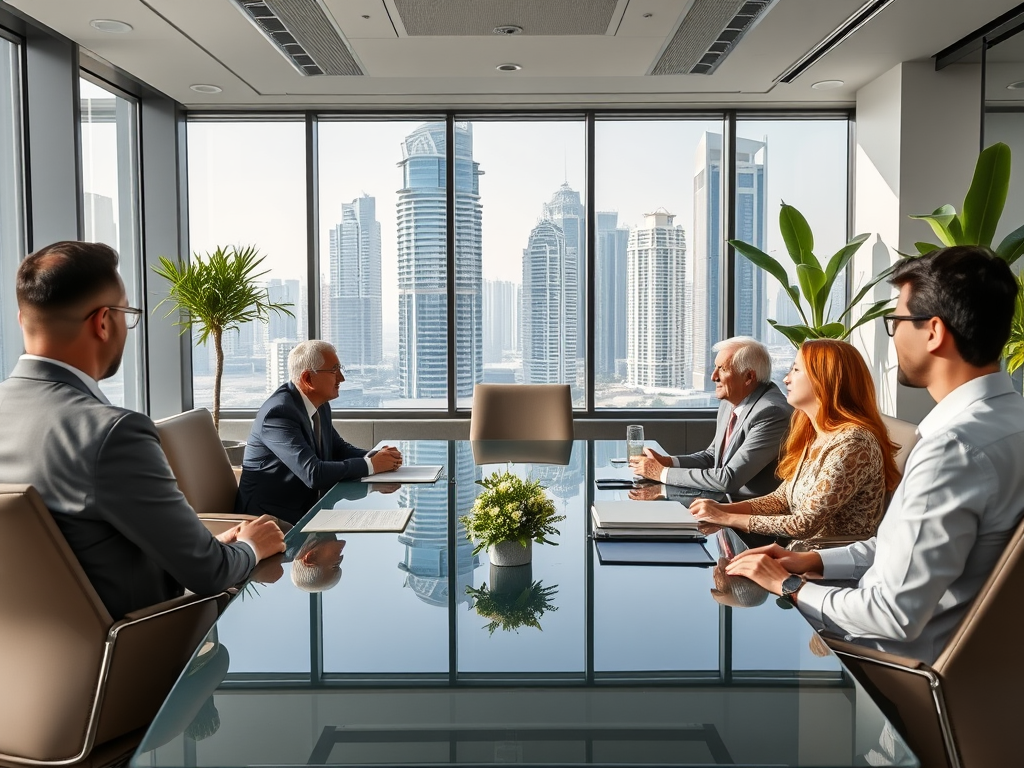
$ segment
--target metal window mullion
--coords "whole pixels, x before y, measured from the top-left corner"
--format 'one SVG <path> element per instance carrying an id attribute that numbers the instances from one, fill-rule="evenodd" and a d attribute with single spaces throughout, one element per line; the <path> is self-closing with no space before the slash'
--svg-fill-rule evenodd
<path id="1" fill-rule="evenodd" d="M 315 113 L 309 112 L 305 117 L 306 196 L 307 242 L 307 339 L 321 338 L 319 325 L 320 311 L 319 303 L 320 293 L 319 242 L 318 234 L 319 220 L 318 153 L 318 125 Z"/>
<path id="2" fill-rule="evenodd" d="M 456 156 L 455 137 L 455 114 L 450 112 L 446 116 L 446 279 L 446 304 L 447 358 L 448 362 L 447 379 L 448 418 L 455 417 L 457 408 L 457 359 L 456 276 L 455 250 L 456 234 L 456 208 L 455 169 Z"/>
<path id="3" fill-rule="evenodd" d="M 724 227 L 719 235 L 723 240 L 720 252 L 724 258 L 720 262 L 720 278 L 719 283 L 721 316 L 716 319 L 719 325 L 721 339 L 732 337 L 735 333 L 735 278 L 736 272 L 735 268 L 736 254 L 727 241 L 735 238 L 735 186 L 737 166 L 736 161 L 736 110 L 728 110 L 724 118 L 724 130 L 721 181 L 721 199 L 720 204 L 724 213 Z"/>
<path id="4" fill-rule="evenodd" d="M 589 418 L 595 414 L 596 322 L 596 228 L 597 223 L 596 208 L 595 168 L 596 148 L 595 144 L 596 130 L 595 112 L 586 112 L 585 121 L 585 157 L 586 208 L 585 212 L 586 284 L 585 292 L 586 312 L 585 332 L 586 336 L 585 369 L 585 415 Z"/>

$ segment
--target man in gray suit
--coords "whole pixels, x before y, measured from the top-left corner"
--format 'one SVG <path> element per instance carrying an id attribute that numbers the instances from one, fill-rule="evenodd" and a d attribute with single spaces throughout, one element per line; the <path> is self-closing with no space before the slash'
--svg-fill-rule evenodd
<path id="1" fill-rule="evenodd" d="M 269 516 L 244 523 L 216 538 L 204 527 L 181 493 L 160 446 L 155 426 L 147 416 L 111 405 L 99 389 L 98 380 L 112 376 L 119 367 L 128 331 L 136 325 L 143 311 L 128 307 L 125 289 L 117 271 L 117 253 L 103 244 L 60 242 L 32 254 L 21 263 L 17 276 L 17 297 L 26 353 L 21 357 L 9 379 L 0 383 L 0 476 L 1 483 L 29 483 L 37 489 L 105 606 L 114 618 L 182 594 L 184 589 L 211 595 L 243 580 L 260 559 L 284 550 L 283 534 Z"/>
<path id="2" fill-rule="evenodd" d="M 720 401 L 715 438 L 707 449 L 693 454 L 671 457 L 646 448 L 644 456 L 634 460 L 633 467 L 636 474 L 670 485 L 727 493 L 735 499 L 751 498 L 769 493 L 777 488 L 780 482 L 775 473 L 781 445 L 787 431 L 792 410 L 785 396 L 771 380 L 771 360 L 767 347 L 751 337 L 734 337 L 718 343 L 713 348 L 717 353 L 712 379 L 715 383 L 715 395 Z"/>

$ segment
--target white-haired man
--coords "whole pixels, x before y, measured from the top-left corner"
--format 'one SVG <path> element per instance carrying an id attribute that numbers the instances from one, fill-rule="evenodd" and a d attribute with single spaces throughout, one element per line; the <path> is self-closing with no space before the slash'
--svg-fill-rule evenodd
<path id="1" fill-rule="evenodd" d="M 767 348 L 755 339 L 741 336 L 724 340 L 715 345 L 715 368 L 711 378 L 715 384 L 715 395 L 720 401 L 715 438 L 708 448 L 696 453 L 671 457 L 646 448 L 644 456 L 632 461 L 636 474 L 670 485 L 727 493 L 735 499 L 751 498 L 769 493 L 777 488 L 780 482 L 775 473 L 781 445 L 787 431 L 792 410 L 785 396 L 771 380 L 771 360 Z"/>
<path id="2" fill-rule="evenodd" d="M 337 482 L 356 479 L 397 468 L 403 462 L 398 448 L 386 447 L 373 453 L 346 443 L 333 426 L 329 402 L 338 396 L 339 386 L 345 379 L 335 348 L 327 342 L 311 340 L 299 343 L 288 356 L 290 382 L 278 388 L 259 409 L 246 445 L 239 488 L 237 511 L 247 514 L 269 514 L 295 524 L 321 496 Z"/>

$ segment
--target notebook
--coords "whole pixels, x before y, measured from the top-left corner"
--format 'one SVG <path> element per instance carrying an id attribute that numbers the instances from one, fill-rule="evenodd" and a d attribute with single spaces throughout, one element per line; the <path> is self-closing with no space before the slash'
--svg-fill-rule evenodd
<path id="1" fill-rule="evenodd" d="M 656 565 L 679 566 L 713 566 L 716 562 L 699 541 L 640 541 L 618 540 L 600 540 L 595 543 L 600 563 L 604 565 Z"/>
<path id="2" fill-rule="evenodd" d="M 686 506 L 678 501 L 661 500 L 655 501 L 611 500 L 601 500 L 593 502 L 592 515 L 596 527 L 608 529 L 617 528 L 667 529 L 674 530 L 696 530 L 698 523 Z"/>
<path id="3" fill-rule="evenodd" d="M 364 477 L 361 481 L 367 483 L 383 482 L 392 483 L 433 483 L 439 478 L 444 468 L 442 465 L 404 465 L 394 470 L 387 471 Z"/>

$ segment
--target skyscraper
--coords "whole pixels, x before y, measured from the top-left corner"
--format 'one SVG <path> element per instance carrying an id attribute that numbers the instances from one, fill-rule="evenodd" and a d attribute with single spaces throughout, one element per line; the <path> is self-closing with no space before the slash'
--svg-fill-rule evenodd
<path id="1" fill-rule="evenodd" d="M 551 219 L 542 219 L 531 231 L 527 246 L 523 252 L 522 319 L 524 384 L 576 383 L 578 316 L 578 281 L 576 257 L 568 253 L 563 230 Z"/>
<path id="2" fill-rule="evenodd" d="M 399 163 L 403 177 L 397 205 L 399 293 L 399 380 L 403 398 L 447 398 L 446 205 L 446 131 L 444 123 L 427 123 L 414 130 L 402 143 L 403 160 Z M 455 124 L 455 203 L 456 327 L 457 398 L 471 398 L 474 384 L 482 380 L 482 207 L 479 194 L 479 165 L 473 161 L 472 124 L 461 122 Z"/>
<path id="3" fill-rule="evenodd" d="M 715 354 L 711 349 L 721 336 L 719 324 L 723 286 L 721 282 L 721 261 L 724 232 L 721 214 L 722 135 L 706 132 L 698 144 L 695 160 L 694 197 L 693 278 L 692 324 L 693 388 L 708 392 L 712 387 L 711 377 Z M 736 203 L 735 237 L 764 250 L 766 225 L 766 143 L 740 138 L 736 141 L 737 176 L 735 185 Z M 735 334 L 763 338 L 765 333 L 765 274 L 746 259 L 736 256 Z"/>
<path id="4" fill-rule="evenodd" d="M 521 285 L 508 281 L 483 280 L 483 313 L 484 317 L 483 356 L 484 363 L 497 363 L 503 360 L 505 353 L 518 351 L 519 347 Z"/>
<path id="5" fill-rule="evenodd" d="M 615 375 L 617 361 L 626 359 L 627 335 L 626 255 L 630 229 L 618 226 L 618 214 L 614 212 L 597 212 L 596 217 L 597 230 L 596 235 L 595 358 L 595 375 L 609 377 Z"/>
<path id="6" fill-rule="evenodd" d="M 682 389 L 686 387 L 686 373 L 684 349 L 684 334 L 688 332 L 685 320 L 686 254 L 685 235 L 682 227 L 674 224 L 674 215 L 661 209 L 645 216 L 645 224 L 630 233 L 627 250 L 627 383 L 634 386 Z"/>
<path id="7" fill-rule="evenodd" d="M 271 279 L 267 286 L 268 298 L 271 303 L 287 304 L 292 316 L 281 312 L 271 312 L 266 327 L 267 343 L 277 340 L 292 341 L 300 340 L 299 326 L 300 308 L 303 303 L 299 280 L 289 280 Z"/>
<path id="8" fill-rule="evenodd" d="M 382 328 L 381 257 L 381 227 L 376 218 L 375 197 L 364 195 L 348 203 L 342 204 L 342 220 L 330 232 L 330 313 L 329 340 L 336 348 L 342 364 L 351 369 L 380 364 L 383 358 Z"/>
<path id="9" fill-rule="evenodd" d="M 576 308 L 576 357 L 582 360 L 585 356 L 586 263 L 585 252 L 586 248 L 585 211 L 579 192 L 573 189 L 565 181 L 543 207 L 543 217 L 555 223 L 563 232 L 566 252 L 565 257 L 566 263 L 573 262 L 576 285 L 576 299 L 574 303 Z"/>

